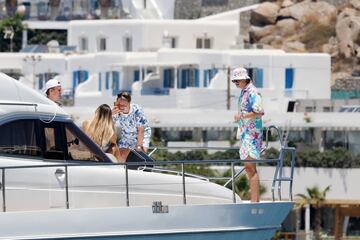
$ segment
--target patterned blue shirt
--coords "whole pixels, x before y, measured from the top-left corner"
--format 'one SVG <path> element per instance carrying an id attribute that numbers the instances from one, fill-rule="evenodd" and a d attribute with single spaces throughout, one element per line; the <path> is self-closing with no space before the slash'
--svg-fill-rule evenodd
<path id="1" fill-rule="evenodd" d="M 254 119 L 242 119 L 238 122 L 240 138 L 241 142 L 240 151 L 240 155 L 241 159 L 245 159 L 249 156 L 255 159 L 259 159 L 262 143 L 262 118 L 259 116 Z M 253 84 L 249 83 L 241 92 L 238 102 L 238 112 L 244 114 L 252 112 L 257 113 L 264 114 L 261 96 Z"/>
<path id="2" fill-rule="evenodd" d="M 118 148 L 135 148 L 137 144 L 138 128 L 140 126 L 144 126 L 144 134 L 143 147 L 149 147 L 149 145 L 151 134 L 151 129 L 146 118 L 144 113 L 142 109 L 139 105 L 135 104 L 130 104 L 130 112 L 127 114 L 120 113 L 113 116 L 113 119 L 116 129 L 121 129 L 121 138 L 117 142 Z"/>

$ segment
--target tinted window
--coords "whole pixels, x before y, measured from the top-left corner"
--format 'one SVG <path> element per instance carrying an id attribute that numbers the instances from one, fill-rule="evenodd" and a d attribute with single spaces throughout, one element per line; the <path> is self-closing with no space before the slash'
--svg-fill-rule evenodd
<path id="1" fill-rule="evenodd" d="M 37 156 L 41 156 L 42 152 L 40 147 L 39 140 L 36 133 L 37 126 L 36 121 L 32 120 L 19 120 L 13 122 L 4 124 L 0 126 L 0 153 L 3 154 L 20 155 Z"/>
<path id="2" fill-rule="evenodd" d="M 69 160 L 77 160 L 98 161 L 103 161 L 103 159 L 92 151 L 89 148 L 85 142 L 81 140 L 82 138 L 78 136 L 78 135 L 74 129 L 67 125 L 66 130 L 66 136 L 67 142 L 68 154 Z"/>
<path id="3" fill-rule="evenodd" d="M 65 153 L 65 147 L 63 129 L 63 124 L 58 122 L 53 122 L 49 123 L 42 123 L 44 127 L 45 145 L 44 152 L 45 150 L 44 158 L 49 159 L 64 160 L 66 156 Z"/>

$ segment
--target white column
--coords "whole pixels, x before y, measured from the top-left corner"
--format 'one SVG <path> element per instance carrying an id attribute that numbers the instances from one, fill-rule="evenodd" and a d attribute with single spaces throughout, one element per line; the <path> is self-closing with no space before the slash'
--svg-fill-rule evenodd
<path id="1" fill-rule="evenodd" d="M 144 78 L 143 70 L 143 66 L 140 66 L 139 69 L 140 74 L 139 72 L 140 77 L 140 81 L 143 82 Z"/>
<path id="2" fill-rule="evenodd" d="M 22 32 L 22 48 L 25 48 L 27 46 L 28 36 L 28 32 L 25 28 Z"/>
<path id="3" fill-rule="evenodd" d="M 306 207 L 305 212 L 305 228 L 306 240 L 311 240 L 310 231 L 310 205 L 308 204 L 304 207 Z"/>
<path id="4" fill-rule="evenodd" d="M 174 68 L 174 89 L 177 89 L 178 87 L 178 70 L 176 65 Z"/>
<path id="5" fill-rule="evenodd" d="M 199 64 L 198 68 L 199 74 L 199 88 L 204 88 L 204 70 Z"/>
<path id="6" fill-rule="evenodd" d="M 349 222 L 349 216 L 345 216 L 344 218 L 343 227 L 343 232 L 342 230 L 343 236 L 346 236 L 347 232 L 347 230 Z"/>
<path id="7" fill-rule="evenodd" d="M 147 75 L 147 66 L 144 66 L 144 72 L 143 81 L 144 81 Z"/>

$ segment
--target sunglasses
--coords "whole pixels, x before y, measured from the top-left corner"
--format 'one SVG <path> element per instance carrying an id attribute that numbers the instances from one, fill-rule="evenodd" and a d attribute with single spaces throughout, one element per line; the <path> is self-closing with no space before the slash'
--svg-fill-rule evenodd
<path id="1" fill-rule="evenodd" d="M 242 81 L 243 80 L 232 80 L 232 83 L 234 83 Z"/>

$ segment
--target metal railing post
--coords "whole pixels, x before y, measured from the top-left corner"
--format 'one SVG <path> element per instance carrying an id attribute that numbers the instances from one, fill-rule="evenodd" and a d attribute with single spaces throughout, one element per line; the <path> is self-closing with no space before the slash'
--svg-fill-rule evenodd
<path id="1" fill-rule="evenodd" d="M 2 198 L 3 202 L 2 206 L 3 212 L 6 212 L 6 202 L 5 187 L 5 168 L 2 168 Z"/>
<path id="2" fill-rule="evenodd" d="M 128 166 L 126 163 L 125 168 L 125 175 L 126 191 L 126 206 L 129 207 L 129 187 L 128 183 L 129 185 L 128 180 Z"/>
<path id="3" fill-rule="evenodd" d="M 235 190 L 235 183 L 234 174 L 235 176 L 234 162 L 231 162 L 231 169 L 232 185 L 233 201 L 233 203 L 236 203 Z"/>
<path id="4" fill-rule="evenodd" d="M 185 181 L 185 176 L 184 167 L 184 163 L 182 163 L 182 178 L 183 194 L 183 203 L 185 206 L 186 202 L 186 196 Z"/>
<path id="5" fill-rule="evenodd" d="M 69 195 L 68 180 L 68 166 L 65 165 L 65 184 L 66 200 L 66 208 L 69 209 Z"/>

